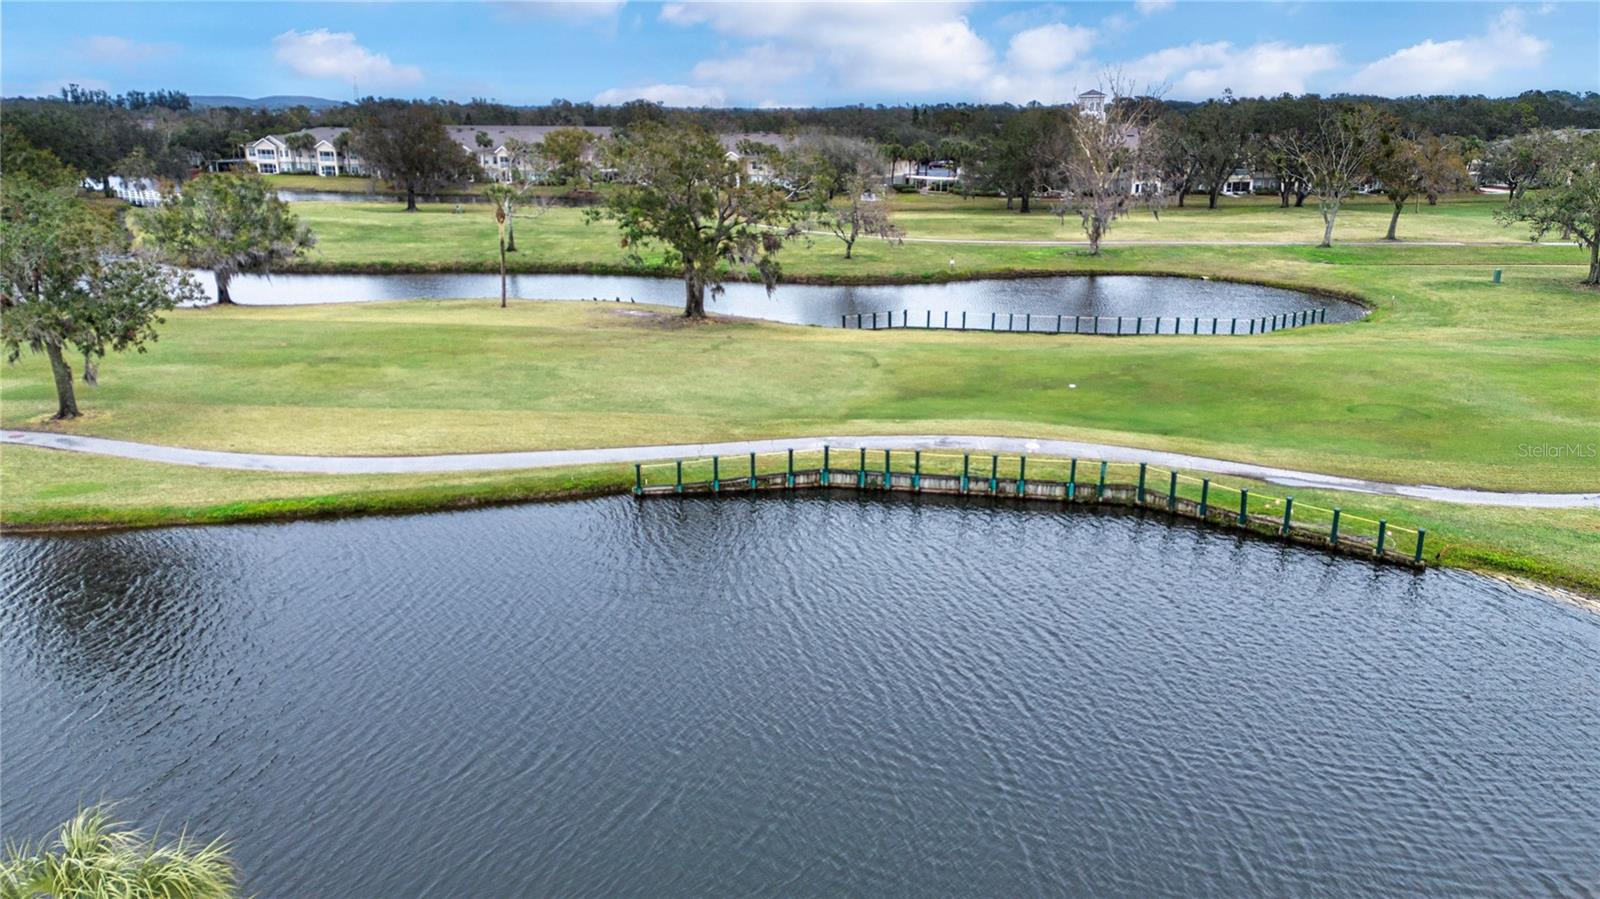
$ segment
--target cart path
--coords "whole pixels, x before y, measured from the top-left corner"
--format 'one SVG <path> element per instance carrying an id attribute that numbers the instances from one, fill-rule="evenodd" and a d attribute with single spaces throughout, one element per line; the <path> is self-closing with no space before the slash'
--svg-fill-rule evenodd
<path id="1" fill-rule="evenodd" d="M 1049 439 L 957 435 L 827 436 L 673 445 L 411 456 L 324 456 L 248 453 L 182 448 L 76 435 L 6 429 L 0 439 L 4 443 L 162 463 L 235 470 L 333 475 L 442 473 L 525 469 L 591 464 L 647 462 L 720 455 L 820 450 L 825 444 L 846 455 L 840 460 L 850 465 L 853 451 L 883 449 L 1043 455 L 1138 463 L 1260 480 L 1285 486 L 1343 491 L 1477 505 L 1529 508 L 1600 508 L 1600 493 L 1495 492 L 1417 484 L 1395 484 L 1130 447 Z"/>

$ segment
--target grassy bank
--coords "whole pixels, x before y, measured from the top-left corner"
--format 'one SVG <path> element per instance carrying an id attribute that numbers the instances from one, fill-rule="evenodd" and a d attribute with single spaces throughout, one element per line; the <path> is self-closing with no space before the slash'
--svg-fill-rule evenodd
<path id="1" fill-rule="evenodd" d="M 357 514 L 388 514 L 623 493 L 633 485 L 633 470 L 627 465 L 580 467 L 550 470 L 415 476 L 324 476 L 213 470 L 96 457 L 10 445 L 0 452 L 0 478 L 5 484 L 4 525 L 8 530 L 50 530 L 260 521 Z M 1345 537 L 1372 537 L 1354 517 L 1384 518 L 1399 526 L 1428 529 L 1427 558 L 1436 564 L 1527 577 L 1600 596 L 1600 512 L 1571 510 L 1539 511 L 1477 507 L 1281 487 L 1244 479 L 1216 478 L 1211 496 L 1218 508 L 1232 508 L 1238 487 L 1248 487 L 1257 498 L 1253 508 L 1268 515 L 1275 509 L 1267 496 L 1294 495 L 1302 510 L 1298 521 L 1316 521 L 1314 506 L 1343 508 Z M 1033 460 L 1033 478 L 1066 479 L 1062 465 Z M 1114 481 L 1132 481 L 1130 465 L 1112 474 Z M 1180 495 L 1197 500 L 1194 484 L 1185 482 Z M 1165 477 L 1152 481 L 1152 491 L 1164 490 Z M 689 475 L 710 477 L 704 464 Z M 817 459 L 802 457 L 798 464 L 815 466 Z M 768 458 L 764 471 L 782 463 Z M 1084 466 L 1085 479 L 1093 478 L 1093 468 Z"/>
<path id="2" fill-rule="evenodd" d="M 820 239 L 784 250 L 787 277 L 820 281 L 925 280 L 1032 272 L 1155 272 L 1258 281 L 1361 298 L 1375 310 L 1365 322 L 1222 340 L 849 331 L 724 320 L 689 326 L 667 310 L 587 305 L 463 301 L 177 311 L 148 354 L 107 359 L 98 388 L 82 388 L 86 416 L 61 430 L 174 445 L 269 452 L 407 454 L 644 444 L 837 433 L 966 433 L 1061 437 L 1169 450 L 1375 479 L 1509 490 L 1586 491 L 1600 488 L 1600 458 L 1566 448 L 1592 446 L 1600 432 L 1594 361 L 1600 357 L 1600 294 L 1581 288 L 1582 250 L 1549 246 L 1118 246 L 1092 258 L 1075 249 L 1021 245 L 862 242 L 848 262 L 836 242 Z M 214 520 L 320 509 L 414 508 L 567 492 L 546 474 L 360 480 L 287 477 L 249 506 L 265 476 L 183 470 L 147 491 L 102 459 L 83 469 L 33 464 L 35 451 L 6 451 L 6 522 L 86 521 L 103 515 Z M 298 207 L 322 239 L 308 268 L 491 270 L 495 224 L 487 212 L 431 207 L 410 215 L 391 205 L 310 203 Z M 1558 572 L 1569 583 L 1600 565 L 1576 546 L 1593 536 L 1593 516 L 1448 507 L 1427 512 L 1477 559 L 1507 552 L 1504 569 Z M 556 209 L 520 227 L 516 268 L 627 268 L 609 226 L 585 224 L 576 210 Z M 1316 214 L 1253 201 L 1163 215 L 1161 239 L 1246 240 L 1267 222 L 1291 236 Z M 1048 216 L 1007 216 L 997 201 L 918 197 L 902 204 L 911 231 L 979 239 L 1024 226 L 1060 230 Z M 52 429 L 53 391 L 43 358 L 27 357 L 0 380 L 0 424 Z M 1511 237 L 1491 222 L 1498 201 L 1472 200 L 1436 207 L 1440 236 L 1472 241 Z M 609 490 L 617 473 L 584 474 Z M 1116 236 L 1156 224 L 1131 221 Z"/>

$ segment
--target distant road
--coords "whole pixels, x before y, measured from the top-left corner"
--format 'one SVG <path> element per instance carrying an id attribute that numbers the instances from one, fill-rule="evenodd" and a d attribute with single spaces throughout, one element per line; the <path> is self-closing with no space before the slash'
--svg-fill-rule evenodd
<path id="1" fill-rule="evenodd" d="M 1413 484 L 1394 484 L 1129 447 L 1059 440 L 957 435 L 876 436 L 827 436 L 698 444 L 415 456 L 323 456 L 244 453 L 181 448 L 92 437 L 6 429 L 0 439 L 3 443 L 161 463 L 238 470 L 335 475 L 439 473 L 526 469 L 592 464 L 645 462 L 721 455 L 820 450 L 824 444 L 845 452 L 859 448 L 1045 455 L 1117 462 L 1132 462 L 1260 480 L 1286 486 L 1343 491 L 1477 505 L 1528 508 L 1600 508 L 1600 493 L 1505 493 Z"/>

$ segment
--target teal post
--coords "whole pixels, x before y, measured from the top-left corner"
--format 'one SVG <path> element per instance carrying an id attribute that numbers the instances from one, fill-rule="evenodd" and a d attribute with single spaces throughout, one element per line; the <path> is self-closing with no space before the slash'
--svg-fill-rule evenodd
<path id="1" fill-rule="evenodd" d="M 1202 480 L 1202 490 L 1200 502 L 1200 516 L 1203 520 L 1207 518 L 1208 507 L 1209 479 L 1207 478 Z"/>
<path id="2" fill-rule="evenodd" d="M 757 461 L 755 452 L 749 453 L 750 469 L 749 486 L 753 491 L 757 486 Z"/>
<path id="3" fill-rule="evenodd" d="M 635 467 L 636 475 L 635 494 L 637 495 L 642 494 L 642 466 L 636 463 Z"/>
<path id="4" fill-rule="evenodd" d="M 683 464 L 681 458 L 676 461 L 676 492 L 681 493 L 683 492 L 683 483 L 682 470 Z"/>
<path id="5" fill-rule="evenodd" d="M 1286 536 L 1290 533 L 1293 503 L 1293 497 L 1291 496 L 1286 498 L 1285 503 L 1285 511 L 1281 529 L 1281 535 Z"/>
<path id="6" fill-rule="evenodd" d="M 1375 554 L 1380 558 L 1383 556 L 1386 540 L 1387 524 L 1386 520 L 1379 519 L 1379 524 L 1377 537 L 1376 550 Z"/>
<path id="7" fill-rule="evenodd" d="M 1494 269 L 1492 283 L 1498 284 L 1502 283 L 1502 269 Z"/>
<path id="8" fill-rule="evenodd" d="M 1147 463 L 1141 462 L 1139 465 L 1139 475 L 1137 495 L 1137 503 L 1142 506 L 1145 501 Z"/>
<path id="9" fill-rule="evenodd" d="M 1417 532 L 1417 537 L 1414 561 L 1420 565 L 1423 561 L 1423 553 L 1424 541 L 1426 533 L 1425 529 L 1419 528 Z"/>
<path id="10" fill-rule="evenodd" d="M 965 495 L 969 490 L 970 458 L 970 454 L 964 452 L 963 457 L 963 468 L 960 485 L 960 492 Z"/>
<path id="11" fill-rule="evenodd" d="M 1341 510 L 1336 507 L 1333 511 L 1333 516 L 1330 534 L 1330 544 L 1336 548 L 1339 542 L 1338 533 L 1341 514 Z"/>
<path id="12" fill-rule="evenodd" d="M 823 450 L 823 455 L 822 468 L 819 474 L 820 485 L 827 486 L 829 482 L 830 450 L 829 445 L 824 445 Z"/>
<path id="13" fill-rule="evenodd" d="M 1107 469 L 1108 462 L 1102 460 L 1100 463 L 1098 487 L 1097 490 L 1097 500 L 1103 500 L 1105 492 Z"/>
<path id="14" fill-rule="evenodd" d="M 920 449 L 914 452 L 914 467 L 912 481 L 912 488 L 914 492 L 920 492 Z"/>
<path id="15" fill-rule="evenodd" d="M 1117 318 L 1117 322 L 1116 335 L 1121 337 L 1122 321 L 1122 316 L 1118 315 Z"/>
<path id="16" fill-rule="evenodd" d="M 1175 469 L 1170 473 L 1169 486 L 1169 494 L 1168 501 L 1169 511 L 1176 511 L 1176 493 L 1178 476 Z"/>
<path id="17" fill-rule="evenodd" d="M 712 486 L 713 492 L 718 492 L 720 488 L 719 457 L 715 455 L 713 457 L 713 471 Z"/>
<path id="18" fill-rule="evenodd" d="M 1245 526 L 1248 522 L 1248 500 L 1249 492 L 1248 488 L 1241 488 L 1240 493 L 1240 503 L 1238 519 L 1238 525 Z"/>
<path id="19" fill-rule="evenodd" d="M 991 495 L 997 494 L 998 490 L 998 454 L 993 454 L 991 460 L 990 487 L 989 491 Z"/>
<path id="20" fill-rule="evenodd" d="M 866 471 L 865 467 L 866 457 L 866 450 L 863 446 L 859 451 L 858 468 L 858 489 L 864 489 L 866 482 Z"/>
<path id="21" fill-rule="evenodd" d="M 1237 318 L 1235 317 L 1231 319 L 1230 328 L 1229 335 L 1236 335 L 1237 331 Z"/>
<path id="22" fill-rule="evenodd" d="M 1071 460 L 1069 472 L 1069 478 L 1066 495 L 1069 502 L 1075 498 L 1077 460 L 1074 456 Z"/>
<path id="23" fill-rule="evenodd" d="M 1020 457 L 1019 468 L 1019 476 L 1017 482 L 1017 494 L 1024 497 L 1026 493 L 1026 455 Z"/>
<path id="24" fill-rule="evenodd" d="M 884 449 L 884 463 L 883 486 L 885 490 L 891 489 L 892 481 L 891 459 L 890 450 Z"/>
<path id="25" fill-rule="evenodd" d="M 794 450 L 790 447 L 787 451 L 786 482 L 786 486 L 791 488 L 795 485 L 794 470 Z"/>

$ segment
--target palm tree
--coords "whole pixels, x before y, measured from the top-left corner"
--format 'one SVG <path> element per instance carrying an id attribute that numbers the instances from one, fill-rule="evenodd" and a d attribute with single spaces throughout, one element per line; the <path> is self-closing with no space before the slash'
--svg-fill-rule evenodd
<path id="1" fill-rule="evenodd" d="M 174 842 L 162 846 L 123 823 L 112 820 L 107 807 L 95 806 L 82 810 L 62 826 L 53 845 L 8 846 L 0 866 L 0 899 L 23 899 L 43 895 L 67 899 L 114 896 L 141 899 L 226 899 L 236 895 L 237 878 L 225 844 L 217 840 L 201 846 L 182 833 Z"/>

